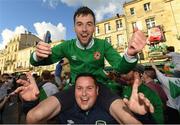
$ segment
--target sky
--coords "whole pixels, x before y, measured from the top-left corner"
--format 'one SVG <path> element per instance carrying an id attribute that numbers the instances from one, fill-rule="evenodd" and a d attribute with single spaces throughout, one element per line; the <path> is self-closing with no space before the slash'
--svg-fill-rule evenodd
<path id="1" fill-rule="evenodd" d="M 96 16 L 96 21 L 98 22 L 103 20 L 114 16 L 118 13 L 123 15 L 123 2 L 127 2 L 132 0 L 0 0 L 0 49 L 3 49 L 6 44 L 16 35 L 21 33 L 25 33 L 25 31 L 28 31 L 42 39 L 47 30 L 51 31 L 51 35 L 52 41 L 55 41 L 65 39 L 63 40 L 71 39 L 75 37 L 75 35 L 73 27 L 73 15 L 76 9 L 81 6 L 87 6 L 93 10 Z"/>

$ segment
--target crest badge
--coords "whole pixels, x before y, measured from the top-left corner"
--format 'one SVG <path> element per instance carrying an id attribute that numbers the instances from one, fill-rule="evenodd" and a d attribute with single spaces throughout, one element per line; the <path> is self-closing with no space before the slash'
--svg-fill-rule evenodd
<path id="1" fill-rule="evenodd" d="M 95 52 L 94 55 L 95 60 L 99 60 L 101 55 L 100 52 Z"/>
<path id="2" fill-rule="evenodd" d="M 107 125 L 106 122 L 106 121 L 101 120 L 97 120 L 95 124 L 96 125 Z"/>

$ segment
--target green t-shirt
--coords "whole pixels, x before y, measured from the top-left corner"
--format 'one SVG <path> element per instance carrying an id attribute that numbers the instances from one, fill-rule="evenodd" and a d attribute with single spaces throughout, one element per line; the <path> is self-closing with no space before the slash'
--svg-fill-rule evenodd
<path id="1" fill-rule="evenodd" d="M 143 84 L 141 84 L 138 89 L 138 92 L 142 92 L 149 100 L 154 107 L 154 113 L 152 113 L 152 116 L 156 123 L 161 124 L 165 123 L 164 122 L 164 117 L 163 104 L 160 98 L 157 93 L 152 90 L 145 85 Z M 132 91 L 132 87 L 130 86 L 124 86 L 123 91 L 123 96 L 124 98 L 128 98 L 129 99 L 131 95 Z"/>
<path id="2" fill-rule="evenodd" d="M 52 48 L 52 54 L 47 58 L 41 61 L 37 62 L 34 60 L 32 54 L 30 59 L 30 63 L 35 66 L 44 65 L 49 65 L 57 62 L 63 58 L 65 57 L 69 60 L 70 66 L 71 78 L 71 82 L 74 83 L 76 76 L 80 73 L 91 73 L 96 77 L 98 82 L 105 83 L 106 83 L 108 79 L 103 71 L 105 64 L 104 62 L 106 57 L 107 60 L 113 68 L 117 71 L 122 73 L 126 73 L 130 71 L 136 64 L 138 62 L 132 63 L 130 63 L 125 60 L 125 58 L 120 56 L 120 55 L 107 41 L 99 39 L 94 38 L 94 45 L 91 47 L 87 49 L 83 49 L 78 47 L 76 43 L 76 39 L 69 40 L 57 45 Z"/>

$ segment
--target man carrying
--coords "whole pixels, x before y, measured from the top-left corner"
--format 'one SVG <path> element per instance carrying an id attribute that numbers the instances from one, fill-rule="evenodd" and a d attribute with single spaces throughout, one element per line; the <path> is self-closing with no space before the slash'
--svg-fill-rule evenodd
<path id="1" fill-rule="evenodd" d="M 100 122 L 100 123 L 104 122 L 109 123 L 117 123 L 113 117 L 106 110 L 102 105 L 99 99 L 99 98 L 103 98 L 99 96 L 108 96 L 106 95 L 102 95 L 99 93 L 101 88 L 100 87 L 101 84 L 98 84 L 95 78 L 92 74 L 86 73 L 82 73 L 84 74 L 79 74 L 76 79 L 75 78 L 76 83 L 75 87 L 72 87 L 73 96 L 71 98 L 73 102 L 72 106 L 70 107 L 66 110 L 60 112 L 60 102 L 59 98 L 55 96 L 51 96 L 47 99 L 41 102 L 35 107 L 29 111 L 26 118 L 28 124 L 29 123 L 45 123 L 47 120 L 52 118 L 53 116 L 58 115 L 60 119 L 59 119 L 58 123 L 72 123 L 72 122 L 76 124 L 85 123 L 95 123 Z M 136 79 L 135 81 L 132 88 L 133 90 L 129 101 L 126 98 L 126 103 L 128 106 L 122 104 L 119 108 L 121 112 L 122 112 L 124 116 L 119 116 L 121 117 L 125 117 L 127 121 L 133 119 L 137 121 L 136 123 L 140 123 L 133 117 L 133 114 L 129 111 L 128 107 L 131 107 L 131 109 L 135 109 L 137 113 L 142 114 L 146 114 L 148 108 L 152 113 L 154 109 L 152 105 L 148 99 L 142 94 L 138 94 L 137 92 L 138 88 L 138 83 L 139 83 Z M 37 85 L 35 81 L 30 73 L 27 73 L 28 80 L 22 80 L 20 79 L 16 82 L 24 86 L 22 86 L 16 89 L 11 95 L 16 94 L 14 93 L 19 93 L 21 97 L 25 100 L 29 101 L 31 100 L 35 100 L 38 98 L 39 92 Z M 40 109 L 37 113 L 37 109 Z"/>
<path id="2" fill-rule="evenodd" d="M 122 108 L 124 104 L 117 94 L 111 92 L 106 86 L 110 83 L 108 79 L 103 71 L 105 65 L 104 62 L 105 57 L 117 72 L 126 73 L 132 69 L 136 65 L 137 61 L 136 54 L 141 51 L 146 44 L 146 38 L 142 32 L 138 30 L 134 33 L 129 43 L 128 48 L 126 52 L 122 58 L 119 54 L 107 41 L 93 38 L 93 34 L 95 30 L 95 16 L 92 10 L 87 7 L 81 7 L 75 12 L 74 17 L 74 28 L 78 39 L 73 39 L 62 43 L 52 48 L 51 49 L 50 45 L 43 42 L 39 42 L 34 53 L 31 56 L 30 60 L 31 64 L 35 66 L 44 65 L 49 65 L 55 63 L 65 57 L 69 60 L 71 72 L 71 83 L 74 84 L 77 74 L 84 72 L 92 73 L 96 77 L 97 81 L 101 84 L 99 93 L 102 95 L 109 95 L 107 96 L 100 96 L 99 100 L 104 108 L 119 122 L 121 121 L 125 123 L 137 123 L 136 119 L 127 120 L 125 115 L 121 112 L 121 108 Z M 70 97 L 73 97 L 72 86 L 67 91 L 63 91 L 54 96 L 60 98 L 60 104 L 55 97 L 46 100 L 43 104 L 53 101 L 60 105 L 57 109 L 53 109 L 58 112 L 63 111 L 67 109 L 72 106 L 73 102 Z M 33 112 L 41 112 L 43 105 L 35 110 Z M 54 114 L 52 112 L 52 117 Z M 43 119 L 39 119 L 38 121 Z"/>
<path id="3" fill-rule="evenodd" d="M 74 102 L 74 103 L 73 107 L 66 111 L 60 113 L 59 118 L 60 119 L 59 123 L 68 124 L 68 123 L 78 124 L 95 124 L 99 122 L 102 123 L 109 123 L 113 124 L 117 123 L 113 117 L 104 109 L 102 107 L 98 101 L 97 100 L 98 96 L 99 98 L 99 86 L 95 78 L 92 74 L 86 73 L 82 73 L 77 76 L 75 82 L 75 97 L 72 98 Z"/>

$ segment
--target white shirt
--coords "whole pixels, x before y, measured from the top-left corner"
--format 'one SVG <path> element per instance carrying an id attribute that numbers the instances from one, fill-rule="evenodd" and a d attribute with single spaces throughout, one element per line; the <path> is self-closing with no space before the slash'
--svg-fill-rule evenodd
<path id="1" fill-rule="evenodd" d="M 166 55 L 172 58 L 172 63 L 175 65 L 174 70 L 176 70 L 180 71 L 180 53 L 175 52 L 171 52 L 167 54 Z"/>
<path id="2" fill-rule="evenodd" d="M 169 81 L 179 81 L 180 79 L 180 78 L 168 77 L 163 74 L 158 70 L 155 70 L 156 72 L 157 77 L 159 81 L 161 84 L 161 86 L 164 90 L 168 98 L 167 105 L 172 108 L 177 109 L 180 113 L 180 96 L 176 97 L 177 98 L 172 98 L 170 93 L 169 82 Z M 180 88 L 180 84 L 176 84 L 179 88 Z M 177 82 L 173 82 L 175 83 Z"/>
<path id="3" fill-rule="evenodd" d="M 45 83 L 43 86 L 42 86 L 44 90 L 46 93 L 46 94 L 48 97 L 58 92 L 59 91 L 56 85 L 50 82 Z"/>

